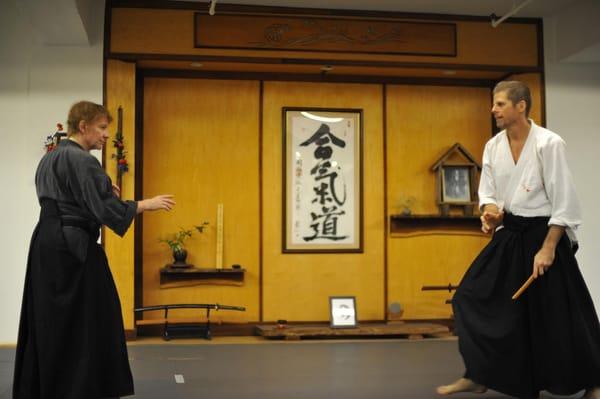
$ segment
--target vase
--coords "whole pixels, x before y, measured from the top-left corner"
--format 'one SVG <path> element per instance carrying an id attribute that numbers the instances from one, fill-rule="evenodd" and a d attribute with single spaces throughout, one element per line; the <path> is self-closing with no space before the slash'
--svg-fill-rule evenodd
<path id="1" fill-rule="evenodd" d="M 173 253 L 174 262 L 173 263 L 174 266 L 185 266 L 187 265 L 186 260 L 187 256 L 187 252 L 186 250 L 182 248 L 183 249 L 174 250 Z"/>

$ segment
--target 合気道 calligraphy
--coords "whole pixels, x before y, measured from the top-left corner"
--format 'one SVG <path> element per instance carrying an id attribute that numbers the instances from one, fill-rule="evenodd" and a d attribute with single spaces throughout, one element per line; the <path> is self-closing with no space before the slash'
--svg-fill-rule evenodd
<path id="1" fill-rule="evenodd" d="M 335 148 L 345 148 L 346 142 L 332 134 L 329 126 L 322 123 L 318 130 L 307 140 L 299 145 L 304 146 L 315 145 L 314 156 L 316 163 L 310 172 L 314 182 L 313 188 L 314 196 L 312 200 L 311 224 L 310 226 L 313 231 L 313 235 L 302 237 L 306 241 L 312 241 L 316 239 L 325 239 L 337 241 L 345 239 L 349 236 L 338 230 L 338 222 L 346 213 L 344 206 L 347 197 L 346 186 L 341 170 L 336 161 L 332 160 Z M 340 185 L 342 189 L 338 192 Z"/>

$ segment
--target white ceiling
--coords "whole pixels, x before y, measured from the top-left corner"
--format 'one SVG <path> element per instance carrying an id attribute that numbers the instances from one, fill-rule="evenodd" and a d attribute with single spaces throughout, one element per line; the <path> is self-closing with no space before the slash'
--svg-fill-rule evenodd
<path id="1" fill-rule="evenodd" d="M 562 61 L 572 63 L 598 64 L 600 64 L 600 43 L 590 46 L 575 54 L 563 59 Z"/>
<path id="2" fill-rule="evenodd" d="M 403 12 L 449 14 L 488 16 L 494 13 L 500 17 L 511 10 L 513 6 L 522 4 L 525 0 L 387 0 L 222 0 L 217 1 L 217 13 L 219 3 L 273 6 L 287 7 L 359 10 L 392 11 Z M 516 17 L 544 17 L 553 15 L 577 0 L 533 0 L 517 13 Z M 209 0 L 178 0 L 183 1 L 203 2 L 209 4 Z"/>

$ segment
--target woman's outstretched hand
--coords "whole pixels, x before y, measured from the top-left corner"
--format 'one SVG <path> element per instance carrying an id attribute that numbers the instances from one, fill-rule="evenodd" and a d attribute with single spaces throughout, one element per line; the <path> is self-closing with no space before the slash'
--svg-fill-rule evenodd
<path id="1" fill-rule="evenodd" d="M 137 214 L 147 211 L 164 210 L 170 211 L 176 203 L 173 199 L 173 195 L 167 194 L 169 195 L 159 195 L 152 198 L 142 200 L 138 202 Z"/>

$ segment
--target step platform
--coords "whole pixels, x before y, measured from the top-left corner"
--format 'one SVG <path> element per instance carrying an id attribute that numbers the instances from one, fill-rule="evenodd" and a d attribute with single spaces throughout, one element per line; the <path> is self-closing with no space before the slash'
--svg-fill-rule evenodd
<path id="1" fill-rule="evenodd" d="M 394 322 L 392 323 L 372 323 L 360 324 L 355 327 L 349 328 L 332 328 L 328 326 L 320 325 L 284 324 L 286 325 L 257 325 L 255 328 L 255 333 L 268 339 L 298 340 L 303 339 L 359 338 L 398 338 L 413 339 L 436 338 L 443 338 L 453 336 L 447 326 L 441 324 L 410 322 Z"/>

